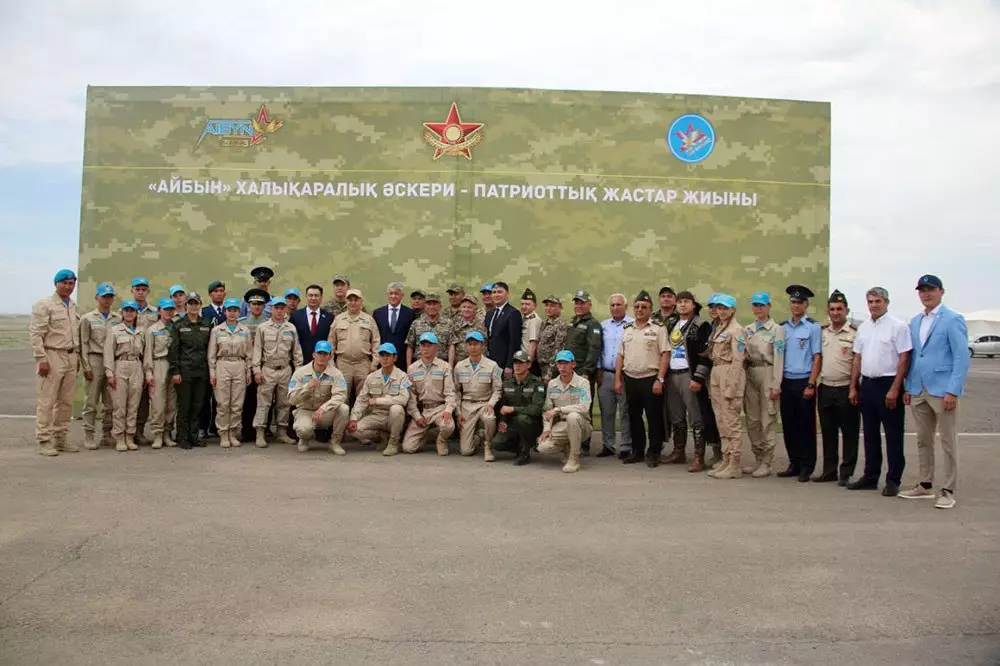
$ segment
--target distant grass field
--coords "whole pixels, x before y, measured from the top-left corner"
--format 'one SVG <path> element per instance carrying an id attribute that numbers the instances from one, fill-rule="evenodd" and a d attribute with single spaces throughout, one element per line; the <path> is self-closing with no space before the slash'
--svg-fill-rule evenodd
<path id="1" fill-rule="evenodd" d="M 28 346 L 28 326 L 30 317 L 27 315 L 0 315 L 0 350 L 7 350 L 26 349 Z"/>

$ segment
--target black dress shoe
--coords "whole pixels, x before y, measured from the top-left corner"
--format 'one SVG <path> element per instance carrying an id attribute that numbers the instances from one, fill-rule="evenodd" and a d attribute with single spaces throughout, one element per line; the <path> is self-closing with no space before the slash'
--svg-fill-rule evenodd
<path id="1" fill-rule="evenodd" d="M 894 497 L 898 495 L 899 491 L 899 487 L 897 484 L 889 483 L 887 482 L 883 489 L 881 494 L 886 497 Z"/>
<path id="2" fill-rule="evenodd" d="M 811 481 L 819 483 L 832 482 L 838 480 L 838 475 L 836 471 L 829 471 L 823 473 L 820 475 L 812 478 Z"/>
<path id="3" fill-rule="evenodd" d="M 522 466 L 530 463 L 530 455 L 528 450 L 519 451 L 513 461 L 513 466 Z"/>
<path id="4" fill-rule="evenodd" d="M 846 486 L 848 490 L 878 490 L 878 481 L 879 480 L 863 476 L 856 481 L 850 483 Z"/>
<path id="5" fill-rule="evenodd" d="M 793 466 L 789 466 L 786 470 L 777 473 L 776 476 L 781 478 L 785 478 L 798 477 L 800 473 L 798 469 Z"/>
<path id="6" fill-rule="evenodd" d="M 623 461 L 631 455 L 631 451 L 623 450 L 618 454 L 618 458 Z"/>
<path id="7" fill-rule="evenodd" d="M 598 453 L 594 456 L 598 458 L 610 457 L 615 455 L 615 450 L 605 447 Z"/>
<path id="8" fill-rule="evenodd" d="M 848 484 L 850 479 L 849 475 L 841 474 L 838 480 L 838 486 L 844 487 Z"/>
<path id="9" fill-rule="evenodd" d="M 811 472 L 802 471 L 797 477 L 797 481 L 801 483 L 809 482 L 811 477 Z"/>
<path id="10" fill-rule="evenodd" d="M 191 442 L 186 440 L 178 443 L 179 448 L 186 450 L 189 450 L 193 448 Z"/>
<path id="11" fill-rule="evenodd" d="M 657 468 L 660 464 L 660 454 L 647 454 L 645 457 L 645 462 L 648 468 Z"/>
<path id="12" fill-rule="evenodd" d="M 635 464 L 644 461 L 644 454 L 633 451 L 625 458 L 622 461 L 623 464 Z"/>
<path id="13" fill-rule="evenodd" d="M 204 439 L 199 439 L 192 442 L 194 447 L 206 448 L 206 443 Z"/>

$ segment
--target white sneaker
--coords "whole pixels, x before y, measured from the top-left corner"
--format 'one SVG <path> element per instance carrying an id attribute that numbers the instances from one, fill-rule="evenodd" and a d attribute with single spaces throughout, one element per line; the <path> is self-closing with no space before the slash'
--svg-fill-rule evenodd
<path id="1" fill-rule="evenodd" d="M 949 509 L 954 508 L 956 501 L 952 493 L 942 490 L 935 503 L 935 508 L 942 509 Z"/>
<path id="2" fill-rule="evenodd" d="M 900 492 L 897 496 L 906 499 L 931 499 L 935 497 L 935 493 L 932 489 L 928 489 L 917 483 L 916 487 Z"/>

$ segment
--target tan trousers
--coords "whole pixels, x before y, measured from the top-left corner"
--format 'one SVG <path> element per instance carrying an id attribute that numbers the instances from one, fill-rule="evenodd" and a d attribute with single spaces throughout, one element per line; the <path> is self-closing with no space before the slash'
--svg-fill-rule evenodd
<path id="1" fill-rule="evenodd" d="M 920 394 L 911 396 L 911 409 L 917 424 L 917 442 L 921 482 L 933 484 L 935 459 L 934 447 L 935 431 L 940 435 L 944 462 L 944 478 L 940 488 L 956 491 L 958 462 L 957 433 L 958 407 L 951 411 L 944 411 L 943 398 L 932 396 L 925 391 Z"/>
<path id="2" fill-rule="evenodd" d="M 459 412 L 466 420 L 465 424 L 460 427 L 460 453 L 464 456 L 474 455 L 476 448 L 475 434 L 479 428 L 483 429 L 483 441 L 491 443 L 496 430 L 496 418 L 494 412 L 489 407 L 487 402 L 463 402 L 459 408 Z"/>
<path id="3" fill-rule="evenodd" d="M 169 362 L 167 358 L 153 360 L 154 384 L 150 398 L 150 415 L 149 419 L 152 437 L 161 436 L 165 433 L 170 434 L 173 429 L 177 411 L 177 402 L 176 393 L 169 376 Z"/>
<path id="4" fill-rule="evenodd" d="M 242 411 L 246 390 L 246 366 L 243 359 L 218 359 L 216 367 L 216 385 L 214 391 L 217 406 L 216 423 L 217 429 L 221 432 L 241 428 Z"/>
<path id="5" fill-rule="evenodd" d="M 71 352 L 55 350 L 46 350 L 49 373 L 44 377 L 37 377 L 36 390 L 36 438 L 39 444 L 46 446 L 53 440 L 57 442 L 65 442 L 72 414 L 72 404 L 79 361 L 78 356 Z"/>
<path id="6" fill-rule="evenodd" d="M 369 442 L 378 439 L 383 433 L 387 433 L 390 439 L 400 439 L 405 421 L 405 409 L 399 405 L 391 405 L 388 409 L 381 407 L 377 407 L 361 418 L 357 424 L 357 429 L 354 434 L 357 439 L 364 442 Z"/>
<path id="7" fill-rule="evenodd" d="M 253 421 L 253 428 L 265 427 L 267 420 L 267 413 L 273 402 L 275 406 L 275 431 L 288 423 L 290 405 L 288 399 L 288 386 L 292 372 L 291 367 L 277 368 L 264 367 L 262 370 L 263 382 L 257 386 L 257 397 L 256 410 Z"/>
<path id="8" fill-rule="evenodd" d="M 582 443 L 589 440 L 592 434 L 592 425 L 582 414 L 573 413 L 563 416 L 558 416 L 560 420 L 554 423 L 549 432 L 548 441 L 543 440 L 538 447 L 539 453 L 567 452 L 571 455 L 580 455 Z"/>
<path id="9" fill-rule="evenodd" d="M 349 409 L 345 403 L 337 409 L 326 411 L 321 418 L 318 427 L 313 421 L 314 410 L 297 407 L 294 414 L 293 429 L 300 440 L 313 440 L 316 427 L 324 428 L 333 426 L 332 440 L 342 440 L 345 431 L 349 420 Z"/>
<path id="10" fill-rule="evenodd" d="M 94 434 L 96 430 L 97 406 L 100 401 L 102 416 L 102 428 L 103 436 L 108 439 L 111 435 L 113 420 L 113 403 L 111 391 L 107 381 L 102 354 L 90 354 L 89 363 L 93 373 L 94 380 L 84 380 L 85 398 L 82 416 L 84 429 L 87 433 Z"/>
<path id="11" fill-rule="evenodd" d="M 774 371 L 772 366 L 748 367 L 746 390 L 743 402 L 743 407 L 747 417 L 747 426 L 752 452 L 757 460 L 773 457 L 775 445 L 778 400 L 770 400 L 768 383 Z"/>
<path id="12" fill-rule="evenodd" d="M 348 405 L 353 406 L 363 386 L 364 381 L 371 372 L 371 362 L 367 360 L 359 362 L 350 362 L 343 358 L 338 358 L 336 362 L 336 366 L 343 374 L 350 390 Z"/>
<path id="13" fill-rule="evenodd" d="M 114 438 L 131 437 L 136 433 L 138 409 L 144 383 L 144 375 L 141 361 L 135 360 L 117 359 L 115 367 L 116 386 L 112 394 L 114 410 L 113 427 L 113 434 Z"/>
<path id="14" fill-rule="evenodd" d="M 710 377 L 710 397 L 724 451 L 739 453 L 741 446 L 740 417 L 742 405 L 742 401 L 738 399 L 728 399 L 724 397 L 723 378 L 724 372 L 713 372 Z"/>
<path id="15" fill-rule="evenodd" d="M 446 412 L 444 404 L 433 408 L 423 410 L 422 414 L 427 422 L 427 426 L 421 427 L 412 419 L 406 430 L 402 445 L 403 452 L 414 453 L 419 451 L 423 448 L 426 439 L 432 428 L 438 428 L 437 436 L 442 439 L 448 439 L 455 430 L 455 421 L 453 417 L 446 425 L 443 421 L 443 417 Z"/>

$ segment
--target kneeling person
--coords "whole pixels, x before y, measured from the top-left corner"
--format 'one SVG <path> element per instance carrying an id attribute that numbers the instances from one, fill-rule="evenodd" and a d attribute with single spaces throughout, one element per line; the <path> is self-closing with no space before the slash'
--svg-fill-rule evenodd
<path id="1" fill-rule="evenodd" d="M 465 334 L 466 350 L 469 356 L 456 364 L 454 372 L 459 402 L 460 452 L 462 456 L 470 456 L 475 452 L 477 431 L 481 424 L 483 430 L 484 458 L 486 462 L 493 462 L 492 441 L 496 428 L 495 406 L 499 401 L 502 391 L 502 369 L 493 361 L 483 356 L 485 339 L 481 332 L 473 330 Z"/>
<path id="2" fill-rule="evenodd" d="M 349 412 L 347 407 L 348 387 L 343 374 L 331 363 L 332 347 L 328 341 L 320 340 L 315 345 L 312 361 L 296 369 L 288 385 L 288 400 L 296 409 L 294 413 L 293 428 L 299 439 L 297 447 L 299 452 L 307 452 L 315 436 L 315 429 L 333 427 L 329 449 L 335 455 L 346 455 L 341 443 L 348 422 Z"/>
<path id="3" fill-rule="evenodd" d="M 425 438 L 431 428 L 438 428 L 436 446 L 438 455 L 448 455 L 448 439 L 454 431 L 453 413 L 455 408 L 455 395 L 452 374 L 448 363 L 438 358 L 439 340 L 435 332 L 425 332 L 419 336 L 418 345 L 419 359 L 408 366 L 407 373 L 412 386 L 407 410 L 412 418 L 403 439 L 403 453 L 416 453 L 423 448 Z"/>
<path id="4" fill-rule="evenodd" d="M 391 343 L 383 343 L 378 348 L 380 368 L 366 377 L 352 411 L 347 430 L 363 442 L 369 442 L 388 434 L 388 442 L 382 452 L 386 456 L 397 455 L 400 447 L 400 440 L 405 422 L 405 409 L 410 397 L 410 381 L 405 372 L 395 367 L 397 352 L 395 345 Z"/>
<path id="5" fill-rule="evenodd" d="M 513 465 L 523 465 L 530 462 L 530 452 L 542 430 L 542 413 L 546 395 L 546 384 L 531 372 L 532 358 L 522 350 L 518 350 L 513 356 L 513 377 L 503 381 L 501 398 L 499 404 L 498 431 L 493 440 L 493 448 L 497 451 L 508 451 L 516 453 Z"/>
<path id="6" fill-rule="evenodd" d="M 583 442 L 589 442 L 592 432 L 592 425 L 590 421 L 591 398 L 589 380 L 575 373 L 575 357 L 572 351 L 562 350 L 555 357 L 558 376 L 548 382 L 543 417 L 543 431 L 538 440 L 539 453 L 553 453 L 560 451 L 568 454 L 562 471 L 569 473 L 577 472 L 580 467 L 580 453 Z"/>

